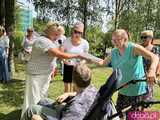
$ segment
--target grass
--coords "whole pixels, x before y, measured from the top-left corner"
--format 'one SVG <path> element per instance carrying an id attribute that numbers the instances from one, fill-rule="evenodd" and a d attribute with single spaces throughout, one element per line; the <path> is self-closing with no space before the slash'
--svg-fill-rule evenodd
<path id="1" fill-rule="evenodd" d="M 24 65 L 20 64 L 16 64 L 16 73 L 14 76 L 14 78 L 11 83 L 7 84 L 0 84 L 0 120 L 19 120 L 20 114 L 20 110 L 22 105 L 24 92 L 25 82 L 25 70 Z M 100 88 L 101 85 L 104 84 L 109 75 L 111 74 L 112 70 L 108 68 L 102 68 L 104 67 L 96 68 L 95 66 L 91 65 L 90 67 L 91 67 L 93 71 L 92 82 L 97 88 Z M 63 93 L 64 88 L 63 86 L 62 77 L 59 75 L 57 75 L 54 81 L 50 84 L 49 93 L 49 98 L 55 99 L 54 98 Z M 154 92 L 155 92 L 155 96 L 157 99 L 160 98 L 160 93 L 158 92 L 160 88 L 159 89 L 156 85 Z M 160 105 L 155 105 L 150 109 L 153 110 L 158 110 L 160 109 Z M 117 94 L 114 94 L 113 99 L 115 102 L 117 95 Z"/>

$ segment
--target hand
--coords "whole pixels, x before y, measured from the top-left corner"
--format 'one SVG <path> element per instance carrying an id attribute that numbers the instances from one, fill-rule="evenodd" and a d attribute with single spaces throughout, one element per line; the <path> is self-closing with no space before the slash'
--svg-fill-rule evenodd
<path id="1" fill-rule="evenodd" d="M 61 103 L 69 97 L 69 93 L 64 93 L 64 94 L 59 96 L 56 98 L 57 102 Z"/>
<path id="2" fill-rule="evenodd" d="M 152 86 L 154 85 L 156 78 L 156 76 L 154 70 L 150 69 L 147 74 L 147 79 L 149 84 Z"/>
<path id="3" fill-rule="evenodd" d="M 35 113 L 32 117 L 32 120 L 44 120 L 39 116 L 41 115 L 35 115 Z"/>

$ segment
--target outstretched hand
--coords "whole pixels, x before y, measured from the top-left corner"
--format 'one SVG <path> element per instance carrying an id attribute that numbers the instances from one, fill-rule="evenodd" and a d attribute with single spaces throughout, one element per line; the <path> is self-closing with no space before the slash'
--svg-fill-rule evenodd
<path id="1" fill-rule="evenodd" d="M 62 103 L 69 97 L 72 97 L 76 95 L 78 93 L 74 92 L 67 92 L 69 93 L 64 93 L 64 94 L 59 96 L 56 98 L 57 102 Z"/>
<path id="2" fill-rule="evenodd" d="M 35 115 L 35 113 L 32 117 L 32 120 L 44 120 L 39 116 L 41 115 Z"/>
<path id="3" fill-rule="evenodd" d="M 66 100 L 69 96 L 69 94 L 68 93 L 64 93 L 64 94 L 57 97 L 56 100 L 58 103 L 61 103 Z"/>

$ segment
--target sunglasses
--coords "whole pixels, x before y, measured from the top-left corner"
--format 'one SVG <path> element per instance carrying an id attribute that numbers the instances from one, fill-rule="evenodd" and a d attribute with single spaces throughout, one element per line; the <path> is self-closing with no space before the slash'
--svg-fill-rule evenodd
<path id="1" fill-rule="evenodd" d="M 74 29 L 74 33 L 77 34 L 82 35 L 82 32 L 75 30 Z"/>
<path id="2" fill-rule="evenodd" d="M 141 36 L 141 39 L 144 40 L 148 38 L 152 39 L 152 37 L 150 36 Z"/>

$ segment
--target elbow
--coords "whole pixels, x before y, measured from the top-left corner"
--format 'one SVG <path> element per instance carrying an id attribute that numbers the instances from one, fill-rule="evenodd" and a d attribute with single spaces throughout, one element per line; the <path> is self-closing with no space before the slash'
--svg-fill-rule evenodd
<path id="1" fill-rule="evenodd" d="M 153 54 L 152 55 L 152 61 L 157 65 L 159 61 L 159 57 L 157 55 Z"/>

